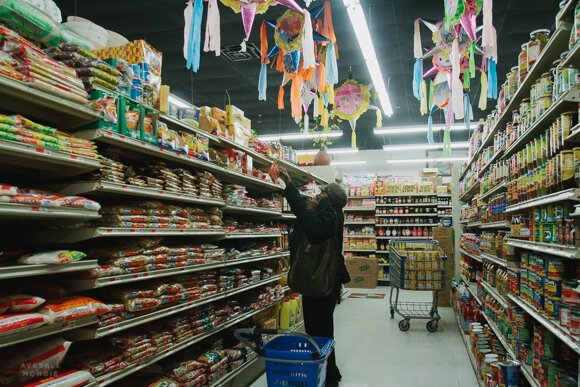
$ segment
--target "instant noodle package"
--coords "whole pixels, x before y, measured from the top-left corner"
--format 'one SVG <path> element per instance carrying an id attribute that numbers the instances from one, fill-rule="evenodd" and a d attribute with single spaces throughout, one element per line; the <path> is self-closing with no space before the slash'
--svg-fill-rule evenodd
<path id="1" fill-rule="evenodd" d="M 81 139 L 72 135 L 44 125 L 38 124 L 24 117 L 18 115 L 8 116 L 0 114 L 0 140 L 6 140 L 63 152 L 78 156 L 94 159 L 98 157 L 96 146 L 92 141 Z"/>

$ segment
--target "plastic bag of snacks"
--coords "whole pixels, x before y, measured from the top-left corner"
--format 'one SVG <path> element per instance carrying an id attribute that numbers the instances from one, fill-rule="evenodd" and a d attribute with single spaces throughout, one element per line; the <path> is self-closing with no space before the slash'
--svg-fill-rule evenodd
<path id="1" fill-rule="evenodd" d="M 26 344 L 17 347 L 13 347 L 11 351 L 4 353 L 0 360 L 0 385 L 20 384 L 24 382 L 38 378 L 60 367 L 71 344 L 60 337 L 43 343 L 37 343 L 33 346 Z"/>
<path id="2" fill-rule="evenodd" d="M 37 313 L 22 313 L 20 314 L 12 314 L 0 315 L 0 336 L 7 335 L 33 329 L 52 322 L 49 316 Z"/>
<path id="3" fill-rule="evenodd" d="M 0 305 L 6 306 L 8 312 L 17 313 L 27 312 L 32 310 L 43 304 L 45 300 L 39 297 L 32 296 L 28 295 L 18 294 L 16 295 L 11 295 L 4 297 L 0 297 Z"/>
<path id="4" fill-rule="evenodd" d="M 56 375 L 33 382 L 25 384 L 24 387 L 70 387 L 83 386 L 89 384 L 95 380 L 92 374 L 91 375 L 88 371 L 74 370 L 60 372 Z"/>
<path id="5" fill-rule="evenodd" d="M 80 260 L 86 257 L 85 253 L 79 251 L 61 250 L 54 251 L 50 251 L 44 252 L 25 255 L 19 258 L 18 262 L 22 264 L 28 264 L 32 265 L 37 264 L 62 264 Z"/>
<path id="6" fill-rule="evenodd" d="M 39 313 L 46 315 L 55 321 L 65 321 L 65 322 L 87 317 L 106 313 L 110 310 L 106 305 L 99 301 L 89 297 L 77 296 L 67 297 L 48 301 L 44 304 Z"/>

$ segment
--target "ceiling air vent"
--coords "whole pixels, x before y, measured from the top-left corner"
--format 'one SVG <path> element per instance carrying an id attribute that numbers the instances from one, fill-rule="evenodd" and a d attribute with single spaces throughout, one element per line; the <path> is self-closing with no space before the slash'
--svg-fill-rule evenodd
<path id="1" fill-rule="evenodd" d="M 260 59 L 260 50 L 252 43 L 248 43 L 246 52 L 240 52 L 241 46 L 239 45 L 235 45 L 227 47 L 221 49 L 221 53 L 225 58 L 231 62 L 236 62 L 247 61 L 256 59 Z"/>

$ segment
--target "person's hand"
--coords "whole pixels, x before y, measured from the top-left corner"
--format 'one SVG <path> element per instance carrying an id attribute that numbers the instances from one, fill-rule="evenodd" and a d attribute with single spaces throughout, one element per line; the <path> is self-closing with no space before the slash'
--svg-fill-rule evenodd
<path id="1" fill-rule="evenodd" d="M 282 168 L 279 168 L 279 175 L 283 182 L 287 185 L 291 180 L 291 179 L 286 169 Z"/>

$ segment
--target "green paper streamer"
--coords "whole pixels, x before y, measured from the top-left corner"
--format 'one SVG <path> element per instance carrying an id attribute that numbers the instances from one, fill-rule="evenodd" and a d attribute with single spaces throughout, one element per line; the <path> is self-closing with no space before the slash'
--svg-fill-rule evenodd
<path id="1" fill-rule="evenodd" d="M 469 55 L 470 55 L 469 60 L 469 66 L 470 78 L 475 78 L 475 48 L 476 42 L 472 41 L 470 46 L 470 50 Z"/>
<path id="2" fill-rule="evenodd" d="M 448 158 L 451 154 L 451 145 L 450 130 L 446 127 L 444 131 L 443 150 L 443 156 Z"/>
<path id="3" fill-rule="evenodd" d="M 428 101 L 429 111 L 431 112 L 433 109 L 433 103 L 434 85 L 433 80 L 430 80 L 429 93 L 428 97 Z"/>

